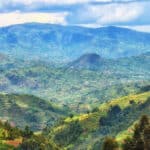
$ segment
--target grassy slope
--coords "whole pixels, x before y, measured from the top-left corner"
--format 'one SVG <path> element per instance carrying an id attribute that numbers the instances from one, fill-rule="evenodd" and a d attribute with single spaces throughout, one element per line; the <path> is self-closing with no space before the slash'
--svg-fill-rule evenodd
<path id="1" fill-rule="evenodd" d="M 130 101 L 133 100 L 134 100 L 135 105 L 139 106 L 139 108 L 143 104 L 147 102 L 148 97 L 150 97 L 150 92 L 147 92 L 145 93 L 135 95 L 131 95 L 124 97 L 118 98 L 120 99 L 115 99 L 109 102 L 102 104 L 99 108 L 99 112 L 98 112 L 87 114 L 76 116 L 75 116 L 72 118 L 67 118 L 65 119 L 65 123 L 54 128 L 53 132 L 51 133 L 54 135 L 58 134 L 60 131 L 65 129 L 68 125 L 71 122 L 75 120 L 79 120 L 79 121 L 82 126 L 84 130 L 83 134 L 82 134 L 74 144 L 74 146 L 70 145 L 72 147 L 77 149 L 90 147 L 95 142 L 99 140 L 104 137 L 103 136 L 100 132 L 99 129 L 99 118 L 107 114 L 107 112 L 110 108 L 111 107 L 115 105 L 119 105 L 121 107 L 122 111 L 126 108 L 131 106 Z M 137 108 L 134 110 L 134 114 L 129 114 L 129 118 L 127 118 L 131 120 L 127 123 L 126 124 L 122 130 L 127 129 L 130 125 L 131 124 L 136 121 L 141 114 L 146 113 L 149 115 L 150 115 L 150 110 L 149 101 L 148 104 L 145 105 L 143 109 L 139 110 Z M 121 130 L 120 131 L 121 133 Z"/>
<path id="2" fill-rule="evenodd" d="M 66 112 L 55 106 L 52 106 L 51 103 L 37 97 L 29 95 L 8 94 L 7 94 L 0 94 L 0 104 L 1 102 L 0 109 L 0 118 L 4 120 L 9 120 L 7 121 L 11 122 L 20 127 L 25 127 L 23 126 L 28 125 L 34 130 L 41 129 L 47 124 L 53 123 L 60 117 L 65 115 L 66 113 Z"/>

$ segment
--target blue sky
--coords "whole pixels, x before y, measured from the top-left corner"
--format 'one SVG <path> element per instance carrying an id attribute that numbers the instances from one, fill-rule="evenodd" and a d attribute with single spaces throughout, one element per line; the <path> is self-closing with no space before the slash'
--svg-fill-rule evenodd
<path id="1" fill-rule="evenodd" d="M 31 22 L 50 23 L 66 25 L 74 25 L 92 27 L 97 27 L 113 25 L 132 28 L 137 30 L 146 31 L 150 32 L 150 0 L 0 0 L 0 26 L 8 26 L 8 25 L 24 23 Z"/>

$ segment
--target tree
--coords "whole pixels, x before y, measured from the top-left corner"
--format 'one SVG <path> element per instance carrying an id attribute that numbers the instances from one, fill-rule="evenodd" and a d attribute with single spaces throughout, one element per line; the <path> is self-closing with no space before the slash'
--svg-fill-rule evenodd
<path id="1" fill-rule="evenodd" d="M 123 150 L 149 150 L 150 148 L 150 122 L 148 116 L 144 115 L 143 115 L 140 120 L 138 124 L 135 125 L 135 129 L 134 132 L 133 137 L 129 139 L 130 138 L 125 139 L 124 145 L 123 146 Z"/>
<path id="2" fill-rule="evenodd" d="M 100 110 L 98 109 L 100 108 L 96 107 L 92 109 L 92 113 L 97 112 Z"/>
<path id="3" fill-rule="evenodd" d="M 132 139 L 133 138 L 128 137 L 124 140 L 123 149 L 124 150 L 134 150 L 134 143 Z"/>
<path id="4" fill-rule="evenodd" d="M 22 135 L 23 135 L 24 138 L 30 138 L 33 134 L 33 133 L 29 128 L 27 125 L 24 130 Z"/>
<path id="5" fill-rule="evenodd" d="M 74 116 L 72 113 L 68 116 L 71 118 L 75 117 Z"/>
<path id="6" fill-rule="evenodd" d="M 118 147 L 118 143 L 117 142 L 114 138 L 108 137 L 104 140 L 103 146 L 103 150 L 116 150 Z"/>
<path id="7" fill-rule="evenodd" d="M 134 150 L 145 150 L 144 145 L 144 141 L 141 137 L 140 139 L 136 139 L 138 140 L 136 141 Z"/>
<path id="8" fill-rule="evenodd" d="M 144 129 L 144 134 L 143 137 L 144 135 L 145 146 L 145 150 L 150 150 L 150 125 Z"/>
<path id="9" fill-rule="evenodd" d="M 116 106 L 112 106 L 110 109 L 108 113 L 110 114 L 108 115 L 116 115 L 120 113 L 121 111 L 121 109 L 119 105 L 114 105 Z"/>
<path id="10" fill-rule="evenodd" d="M 139 124 L 139 128 L 140 132 L 144 132 L 143 131 L 146 127 L 147 126 L 149 125 L 149 119 L 147 115 L 143 115 L 140 120 Z"/>

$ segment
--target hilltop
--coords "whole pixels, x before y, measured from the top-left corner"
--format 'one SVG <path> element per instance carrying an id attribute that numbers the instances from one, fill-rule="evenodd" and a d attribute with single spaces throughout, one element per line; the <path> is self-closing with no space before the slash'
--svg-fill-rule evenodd
<path id="1" fill-rule="evenodd" d="M 104 61 L 100 56 L 100 55 L 93 53 L 89 53 L 91 54 L 85 54 L 81 56 L 81 57 L 74 61 L 69 64 L 68 63 L 68 68 L 75 69 L 87 69 L 94 70 L 102 68 L 104 65 Z"/>
<path id="2" fill-rule="evenodd" d="M 103 58 L 99 55 L 95 53 L 88 53 L 83 55 L 77 59 L 68 63 L 67 68 L 67 69 L 78 70 L 89 70 L 104 71 L 108 70 L 109 71 L 125 71 L 132 70 L 134 67 L 134 71 L 137 71 L 139 69 L 144 69 L 149 70 L 150 63 L 149 58 L 150 60 L 150 53 L 148 52 L 137 56 L 127 57 L 115 59 L 111 59 Z"/>

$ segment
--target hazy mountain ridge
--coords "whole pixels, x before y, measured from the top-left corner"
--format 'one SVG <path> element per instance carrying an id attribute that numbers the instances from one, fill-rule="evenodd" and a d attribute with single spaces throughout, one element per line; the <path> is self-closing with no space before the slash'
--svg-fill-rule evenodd
<path id="1" fill-rule="evenodd" d="M 0 43 L 2 43 L 0 46 L 0 51 L 3 52 L 18 56 L 22 56 L 26 58 L 39 58 L 43 59 L 47 58 L 54 61 L 59 60 L 65 61 L 75 59 L 86 53 L 97 53 L 103 57 L 110 58 L 114 58 L 130 56 L 138 55 L 146 52 L 150 50 L 150 46 L 149 42 L 150 38 L 150 33 L 139 32 L 128 29 L 110 26 L 111 27 L 106 27 L 93 29 L 80 27 L 68 26 L 53 25 L 47 24 L 39 24 L 33 23 L 31 24 L 27 24 L 17 25 L 6 27 L 0 28 Z"/>

